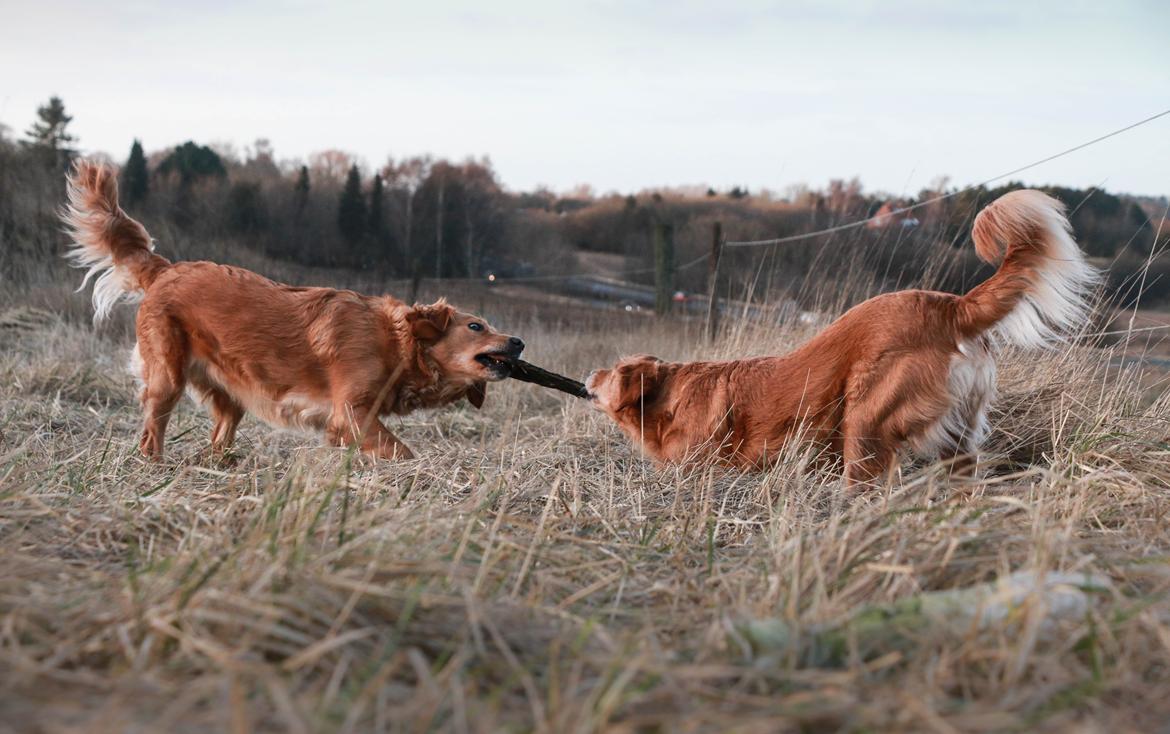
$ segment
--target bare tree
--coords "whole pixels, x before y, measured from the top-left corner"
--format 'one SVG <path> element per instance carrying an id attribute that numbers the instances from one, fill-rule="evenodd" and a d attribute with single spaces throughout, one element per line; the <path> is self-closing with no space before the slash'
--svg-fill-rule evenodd
<path id="1" fill-rule="evenodd" d="M 476 277 L 479 271 L 485 237 L 489 237 L 492 232 L 500 229 L 501 212 L 500 207 L 501 190 L 488 160 L 478 161 L 468 159 L 458 170 L 460 184 L 462 191 L 461 201 L 464 215 L 465 239 L 465 268 L 467 277 Z"/>
<path id="2" fill-rule="evenodd" d="M 310 154 L 309 159 L 309 166 L 314 178 L 318 181 L 328 181 L 339 185 L 347 176 L 350 169 L 356 162 L 353 155 L 337 149 L 328 149 Z"/>
<path id="3" fill-rule="evenodd" d="M 404 201 L 403 248 L 403 256 L 404 264 L 411 276 L 412 284 L 411 302 L 416 298 L 420 271 L 418 259 L 412 248 L 413 214 L 415 197 L 422 183 L 430 174 L 433 162 L 429 155 L 404 159 L 397 163 L 389 159 L 383 169 L 383 176 L 389 187 L 400 192 Z"/>

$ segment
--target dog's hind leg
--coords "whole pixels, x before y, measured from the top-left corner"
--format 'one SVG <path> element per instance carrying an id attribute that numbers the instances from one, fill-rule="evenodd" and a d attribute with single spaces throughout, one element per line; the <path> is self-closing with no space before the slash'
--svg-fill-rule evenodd
<path id="1" fill-rule="evenodd" d="M 945 388 L 937 390 L 945 407 L 935 418 L 924 425 L 911 427 L 906 435 L 915 452 L 926 458 L 937 458 L 947 463 L 948 476 L 956 478 L 974 478 L 979 448 L 989 433 L 987 413 L 995 393 L 996 381 L 995 363 L 986 343 L 964 342 L 950 359 Z M 923 414 L 934 414 L 924 410 Z"/>
<path id="2" fill-rule="evenodd" d="M 846 412 L 841 429 L 842 456 L 845 469 L 845 485 L 850 488 L 857 488 L 859 484 L 875 486 L 882 481 L 889 481 L 896 466 L 896 447 L 877 420 L 855 408 Z"/>
<path id="3" fill-rule="evenodd" d="M 190 366 L 187 376 L 198 402 L 206 405 L 214 422 L 210 437 L 212 454 L 222 455 L 229 451 L 234 443 L 236 428 L 246 412 L 240 403 L 208 376 L 197 361 Z"/>
<path id="4" fill-rule="evenodd" d="M 860 485 L 875 484 L 881 481 L 888 482 L 895 466 L 896 453 L 887 442 L 860 434 L 846 434 L 843 446 L 843 456 L 845 467 L 845 485 L 854 488 Z"/>
<path id="5" fill-rule="evenodd" d="M 232 448 L 235 438 L 236 430 L 246 411 L 229 395 L 221 390 L 215 390 L 210 397 L 210 411 L 215 422 L 212 431 L 211 437 L 212 451 L 217 454 L 224 454 Z"/>
<path id="6" fill-rule="evenodd" d="M 140 452 L 148 458 L 159 459 L 162 455 L 166 428 L 173 410 L 184 390 L 187 355 L 186 340 L 181 331 L 168 325 L 155 329 L 153 323 L 144 329 L 140 319 L 138 349 L 141 360 L 143 386 L 141 397 L 144 413 L 144 425 L 140 442 Z"/>

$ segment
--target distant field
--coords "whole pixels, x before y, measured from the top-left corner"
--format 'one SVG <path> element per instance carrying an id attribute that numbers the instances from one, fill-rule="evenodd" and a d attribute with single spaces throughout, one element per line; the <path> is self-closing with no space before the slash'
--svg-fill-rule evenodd
<path id="1" fill-rule="evenodd" d="M 49 731 L 937 731 L 1155 731 L 1170 719 L 1170 406 L 1163 375 L 1137 360 L 1118 367 L 1121 346 L 1048 355 L 1007 355 L 1001 366 L 1001 397 L 984 480 L 948 487 L 936 467 L 907 464 L 895 487 L 852 497 L 834 474 L 803 474 L 801 451 L 762 476 L 659 468 L 643 462 L 606 420 L 582 402 L 516 382 L 491 386 L 483 412 L 465 406 L 394 420 L 394 429 L 417 451 L 417 461 L 376 464 L 245 419 L 234 466 L 203 458 L 211 423 L 187 401 L 172 422 L 165 462 L 149 465 L 136 454 L 139 408 L 123 365 L 130 343 L 123 324 L 103 334 L 18 305 L 0 318 L 0 732 Z M 578 376 L 622 353 L 649 352 L 676 359 L 706 355 L 696 323 L 603 313 L 588 316 L 476 292 L 466 302 L 529 343 L 530 361 Z M 787 350 L 809 331 L 740 326 L 712 351 L 724 355 Z"/>

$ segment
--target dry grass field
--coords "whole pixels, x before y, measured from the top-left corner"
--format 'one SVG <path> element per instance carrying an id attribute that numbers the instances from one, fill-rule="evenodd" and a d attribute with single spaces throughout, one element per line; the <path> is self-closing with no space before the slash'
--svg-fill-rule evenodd
<path id="1" fill-rule="evenodd" d="M 124 364 L 131 342 L 124 324 L 103 331 L 15 305 L 0 322 L 0 732 L 741 731 L 1170 731 L 1170 403 L 1163 378 L 1115 358 L 1119 347 L 1075 347 L 1059 354 L 1005 354 L 988 464 L 978 481 L 948 485 L 939 467 L 907 464 L 895 486 L 850 497 L 833 474 L 806 473 L 799 449 L 774 471 L 758 475 L 656 467 L 643 461 L 608 422 L 584 402 L 516 382 L 492 385 L 483 411 L 462 406 L 393 421 L 419 459 L 378 464 L 245 419 L 234 465 L 204 457 L 210 420 L 186 400 L 171 424 L 166 461 L 147 464 L 136 452 L 139 410 Z M 577 377 L 623 353 L 650 352 L 672 359 L 782 351 L 807 336 L 809 327 L 737 327 L 712 349 L 703 347 L 697 323 L 599 314 L 584 321 L 478 295 L 464 301 L 528 343 L 530 361 Z"/>

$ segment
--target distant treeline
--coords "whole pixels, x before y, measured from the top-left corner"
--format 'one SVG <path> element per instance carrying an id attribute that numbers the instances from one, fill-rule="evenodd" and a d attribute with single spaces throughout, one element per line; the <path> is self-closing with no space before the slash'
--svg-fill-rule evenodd
<path id="1" fill-rule="evenodd" d="M 388 277 L 459 278 L 573 272 L 579 251 L 619 254 L 630 271 L 652 266 L 652 233 L 659 222 L 670 226 L 677 264 L 690 262 L 709 251 L 715 221 L 730 239 L 760 239 L 810 232 L 880 214 L 935 197 L 948 190 L 944 184 L 900 200 L 864 191 L 859 181 L 833 181 L 824 190 L 794 189 L 783 197 L 752 193 L 740 187 L 727 191 L 664 191 L 596 196 L 586 189 L 564 197 L 545 190 L 518 193 L 503 190 L 487 158 L 457 162 L 420 157 L 391 160 L 371 170 L 340 150 L 319 151 L 304 161 L 278 161 L 270 145 L 262 139 L 243 151 L 192 142 L 147 153 L 138 140 L 119 164 L 123 207 L 146 224 L 168 256 L 240 262 L 257 255 L 306 266 L 358 269 Z M 975 262 L 969 240 L 970 224 L 980 207 L 1019 184 L 977 189 L 903 214 L 891 213 L 869 226 L 789 244 L 728 251 L 721 269 L 721 287 L 762 294 L 780 291 L 799 298 L 813 271 L 822 291 L 837 281 L 883 288 L 914 283 L 957 290 L 990 272 Z M 56 97 L 38 111 L 38 122 L 18 141 L 0 132 L 0 274 L 17 278 L 22 269 L 57 258 L 63 242 L 54 213 L 63 195 L 63 176 L 76 152 L 63 103 Z M 1068 205 L 1078 241 L 1090 256 L 1112 262 L 1112 283 L 1117 288 L 1143 265 L 1154 244 L 1153 204 L 1100 190 L 1045 189 Z M 1152 298 L 1170 297 L 1170 266 L 1162 256 L 1146 279 Z M 678 288 L 705 291 L 707 271 L 702 263 L 676 274 Z"/>

